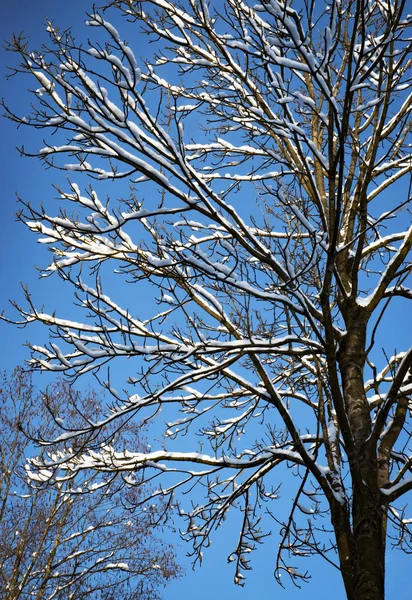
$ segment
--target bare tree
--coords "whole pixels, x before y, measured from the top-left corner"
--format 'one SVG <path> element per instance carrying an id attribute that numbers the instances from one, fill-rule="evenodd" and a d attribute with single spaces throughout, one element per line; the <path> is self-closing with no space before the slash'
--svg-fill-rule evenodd
<path id="1" fill-rule="evenodd" d="M 98 398 L 94 392 L 83 395 L 75 392 L 67 383 L 59 382 L 49 387 L 47 395 L 49 411 L 40 393 L 33 387 L 31 375 L 19 368 L 12 373 L 1 373 L 0 392 L 0 420 L 2 436 L 0 451 L 1 480 L 0 490 L 0 595 L 5 600 L 32 599 L 41 600 L 90 598 L 94 600 L 161 598 L 160 589 L 170 580 L 179 575 L 180 570 L 176 563 L 174 550 L 156 536 L 155 524 L 163 521 L 164 503 L 153 504 L 148 510 L 136 510 L 136 503 L 140 493 L 137 487 L 132 492 L 116 494 L 116 486 L 102 488 L 89 478 L 87 484 L 93 493 L 83 494 L 81 488 L 68 492 L 68 485 L 58 484 L 57 489 L 36 487 L 27 483 L 24 464 L 31 445 L 27 430 L 40 427 L 41 436 L 50 436 L 55 425 L 54 415 L 59 414 L 58 419 L 74 417 L 78 409 L 91 417 L 95 412 Z M 144 449 L 143 443 L 137 443 L 137 428 L 133 432 L 124 430 L 122 437 L 137 448 Z"/>
<path id="2" fill-rule="evenodd" d="M 31 115 L 23 118 L 8 110 L 10 118 L 54 135 L 36 155 L 47 165 L 90 176 L 96 183 L 85 192 L 73 181 L 59 191 L 61 207 L 58 216 L 25 203 L 21 218 L 50 248 L 55 258 L 44 274 L 57 273 L 75 292 L 86 318 L 73 321 L 37 310 L 27 292 L 22 323 L 41 322 L 58 338 L 51 345 L 33 346 L 32 367 L 77 376 L 92 370 L 98 373 L 117 357 L 131 357 L 129 387 L 120 393 L 106 383 L 116 402 L 111 411 L 57 441 L 88 435 L 93 445 L 113 423 L 138 414 L 149 419 L 162 409 L 176 413 L 167 428 L 168 447 L 145 453 L 129 452 L 112 444 L 99 449 L 69 452 L 32 463 L 33 476 L 68 482 L 87 472 L 99 472 L 107 485 L 119 480 L 132 487 L 137 472 L 147 480 L 161 479 L 155 494 L 167 497 L 197 483 L 207 496 L 202 503 L 194 491 L 190 508 L 181 505 L 196 558 L 232 506 L 242 511 L 242 529 L 229 560 L 236 563 L 235 583 L 242 583 L 251 551 L 265 534 L 259 519 L 264 510 L 280 523 L 281 538 L 275 576 L 288 575 L 297 584 L 308 576 L 294 563 L 302 556 L 320 554 L 341 570 L 348 599 L 383 599 L 386 537 L 410 552 L 410 521 L 398 503 L 411 489 L 410 409 L 412 349 L 388 348 L 383 317 L 401 298 L 411 300 L 409 254 L 412 243 L 410 216 L 412 155 L 410 151 L 411 107 L 411 17 L 403 0 L 331 0 L 317 5 L 312 1 L 263 0 L 256 5 L 245 0 L 228 0 L 213 7 L 206 0 L 110 2 L 137 32 L 156 41 L 156 53 L 152 61 L 139 60 L 103 12 L 89 15 L 88 26 L 106 34 L 107 43 L 77 44 L 71 33 L 49 25 L 50 47 L 31 53 L 23 39 L 15 38 L 10 47 L 22 57 L 18 70 L 38 82 Z M 279 519 L 272 506 L 287 467 L 301 477 L 287 519 Z M 132 284 L 127 299 L 110 286 L 110 266 Z M 157 312 L 135 303 L 141 293 L 161 304 Z M 123 199 L 115 183 L 119 178 L 130 182 L 130 196 Z M 117 195 L 115 201 L 101 201 L 102 191 Z"/>

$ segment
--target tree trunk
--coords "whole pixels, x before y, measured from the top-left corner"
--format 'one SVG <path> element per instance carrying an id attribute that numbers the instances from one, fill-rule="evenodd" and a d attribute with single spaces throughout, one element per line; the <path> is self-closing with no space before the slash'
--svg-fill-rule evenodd
<path id="1" fill-rule="evenodd" d="M 335 505 L 332 515 L 332 521 L 334 526 L 338 550 L 341 573 L 345 588 L 347 600 L 384 600 L 385 546 L 384 540 L 385 520 L 385 511 L 381 508 L 378 494 L 374 494 L 365 481 L 360 489 L 354 489 L 352 511 L 352 527 L 344 507 Z"/>
<path id="2" fill-rule="evenodd" d="M 385 520 L 385 510 L 382 506 L 382 501 L 378 478 L 377 452 L 371 440 L 371 430 L 372 426 L 369 407 L 364 390 L 364 373 L 367 317 L 362 310 L 352 307 L 351 313 L 347 321 L 347 332 L 340 349 L 339 357 L 345 405 L 353 436 L 353 451 L 348 454 L 352 483 L 353 496 L 352 515 L 353 580 L 350 586 L 345 584 L 345 588 L 353 590 L 353 596 L 348 596 L 348 600 L 384 600 L 385 550 L 384 538 Z"/>
<path id="3" fill-rule="evenodd" d="M 384 600 L 385 568 L 385 548 L 382 533 L 384 514 L 379 501 L 379 496 L 365 484 L 362 490 L 354 491 L 353 518 L 354 564 L 354 600 Z"/>

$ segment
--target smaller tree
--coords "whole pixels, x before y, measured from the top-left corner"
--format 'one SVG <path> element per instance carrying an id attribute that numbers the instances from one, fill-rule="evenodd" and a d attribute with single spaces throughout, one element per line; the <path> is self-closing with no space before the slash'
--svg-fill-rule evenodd
<path id="1" fill-rule="evenodd" d="M 0 374 L 0 420 L 3 442 L 0 446 L 0 464 L 2 473 L 0 487 L 0 597 L 9 600 L 29 598 L 39 600 L 91 598 L 95 600 L 109 600 L 116 597 L 129 600 L 160 599 L 159 591 L 167 582 L 180 574 L 173 549 L 155 534 L 154 525 L 163 526 L 165 519 L 166 506 L 160 502 L 147 508 L 139 508 L 139 486 L 125 492 L 111 486 L 102 490 L 96 482 L 93 494 L 83 494 L 81 486 L 67 494 L 68 486 L 63 482 L 55 489 L 27 482 L 23 463 L 30 449 L 32 434 L 47 439 L 57 427 L 64 427 L 63 418 L 79 424 L 79 420 L 92 418 L 97 409 L 98 399 L 95 393 L 80 394 L 62 380 L 50 387 L 44 396 L 33 385 L 31 375 L 18 368 L 11 374 L 4 372 Z M 125 442 L 133 442 L 136 449 L 145 450 L 140 430 L 129 427 L 121 435 Z"/>

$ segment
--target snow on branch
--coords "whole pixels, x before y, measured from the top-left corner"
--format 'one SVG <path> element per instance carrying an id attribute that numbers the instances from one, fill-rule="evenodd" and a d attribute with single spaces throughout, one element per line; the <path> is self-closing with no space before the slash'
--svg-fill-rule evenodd
<path id="1" fill-rule="evenodd" d="M 65 289 L 74 289 L 76 307 L 66 318 L 58 307 L 39 308 L 27 289 L 19 325 L 39 323 L 52 332 L 49 343 L 31 343 L 31 368 L 62 372 L 73 378 L 93 371 L 114 400 L 80 430 L 64 430 L 57 441 L 66 445 L 65 453 L 31 463 L 33 480 L 75 481 L 81 472 L 103 473 L 102 482 L 121 478 L 132 489 L 136 471 L 159 484 L 155 494 L 172 498 L 193 485 L 207 496 L 187 509 L 179 499 L 196 561 L 230 508 L 238 507 L 242 517 L 241 534 L 229 562 L 235 562 L 237 584 L 249 566 L 248 554 L 265 535 L 260 516 L 275 498 L 286 468 L 294 469 L 299 482 L 289 516 L 272 516 L 283 532 L 276 569 L 297 583 L 308 578 L 284 557 L 319 553 L 334 565 L 335 550 L 349 561 L 342 571 L 352 573 L 356 547 L 353 508 L 372 496 L 389 512 L 389 502 L 410 489 L 410 461 L 402 455 L 410 400 L 410 351 L 389 347 L 382 321 L 400 299 L 410 300 L 412 230 L 404 228 L 410 216 L 412 165 L 410 147 L 410 15 L 404 14 L 403 3 L 354 1 L 352 10 L 333 0 L 324 9 L 309 2 L 296 9 L 284 0 L 265 0 L 256 6 L 242 0 L 227 0 L 222 7 L 202 2 L 139 1 L 109 2 L 106 11 L 89 15 L 90 39 L 86 46 L 49 24 L 51 47 L 32 52 L 20 37 L 9 46 L 22 60 L 16 71 L 26 73 L 35 84 L 32 115 L 21 118 L 9 107 L 6 115 L 16 123 L 42 130 L 43 148 L 21 152 L 70 175 L 70 181 L 56 185 L 59 210 L 24 203 L 19 217 L 53 255 L 41 276 L 60 276 Z M 139 455 L 117 447 L 105 432 L 137 416 L 146 422 L 166 411 L 165 447 Z M 109 20 L 110 11 L 120 10 L 145 39 L 156 40 L 156 54 L 144 62 Z M 330 516 L 340 528 L 333 543 L 315 520 Z M 127 383 L 112 383 L 119 359 L 127 359 Z M 92 41 L 96 29 L 107 38 L 105 44 Z M 88 438 L 79 452 L 75 444 L 78 437 Z"/>

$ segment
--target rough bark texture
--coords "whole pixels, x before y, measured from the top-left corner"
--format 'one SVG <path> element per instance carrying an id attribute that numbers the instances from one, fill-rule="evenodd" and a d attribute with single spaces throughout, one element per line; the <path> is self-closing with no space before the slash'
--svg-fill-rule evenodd
<path id="1" fill-rule="evenodd" d="M 379 482 L 376 450 L 371 439 L 371 425 L 370 410 L 364 389 L 364 371 L 366 352 L 366 332 L 367 314 L 358 308 L 349 307 L 347 317 L 347 334 L 342 342 L 339 356 L 343 390 L 346 409 L 350 423 L 353 440 L 353 450 L 348 455 L 353 487 L 352 522 L 353 541 L 352 548 L 352 571 L 347 574 L 342 572 L 349 598 L 355 600 L 383 600 L 384 596 L 385 550 L 383 533 L 385 521 L 385 512 L 383 508 Z M 352 581 L 346 582 L 351 577 Z"/>

